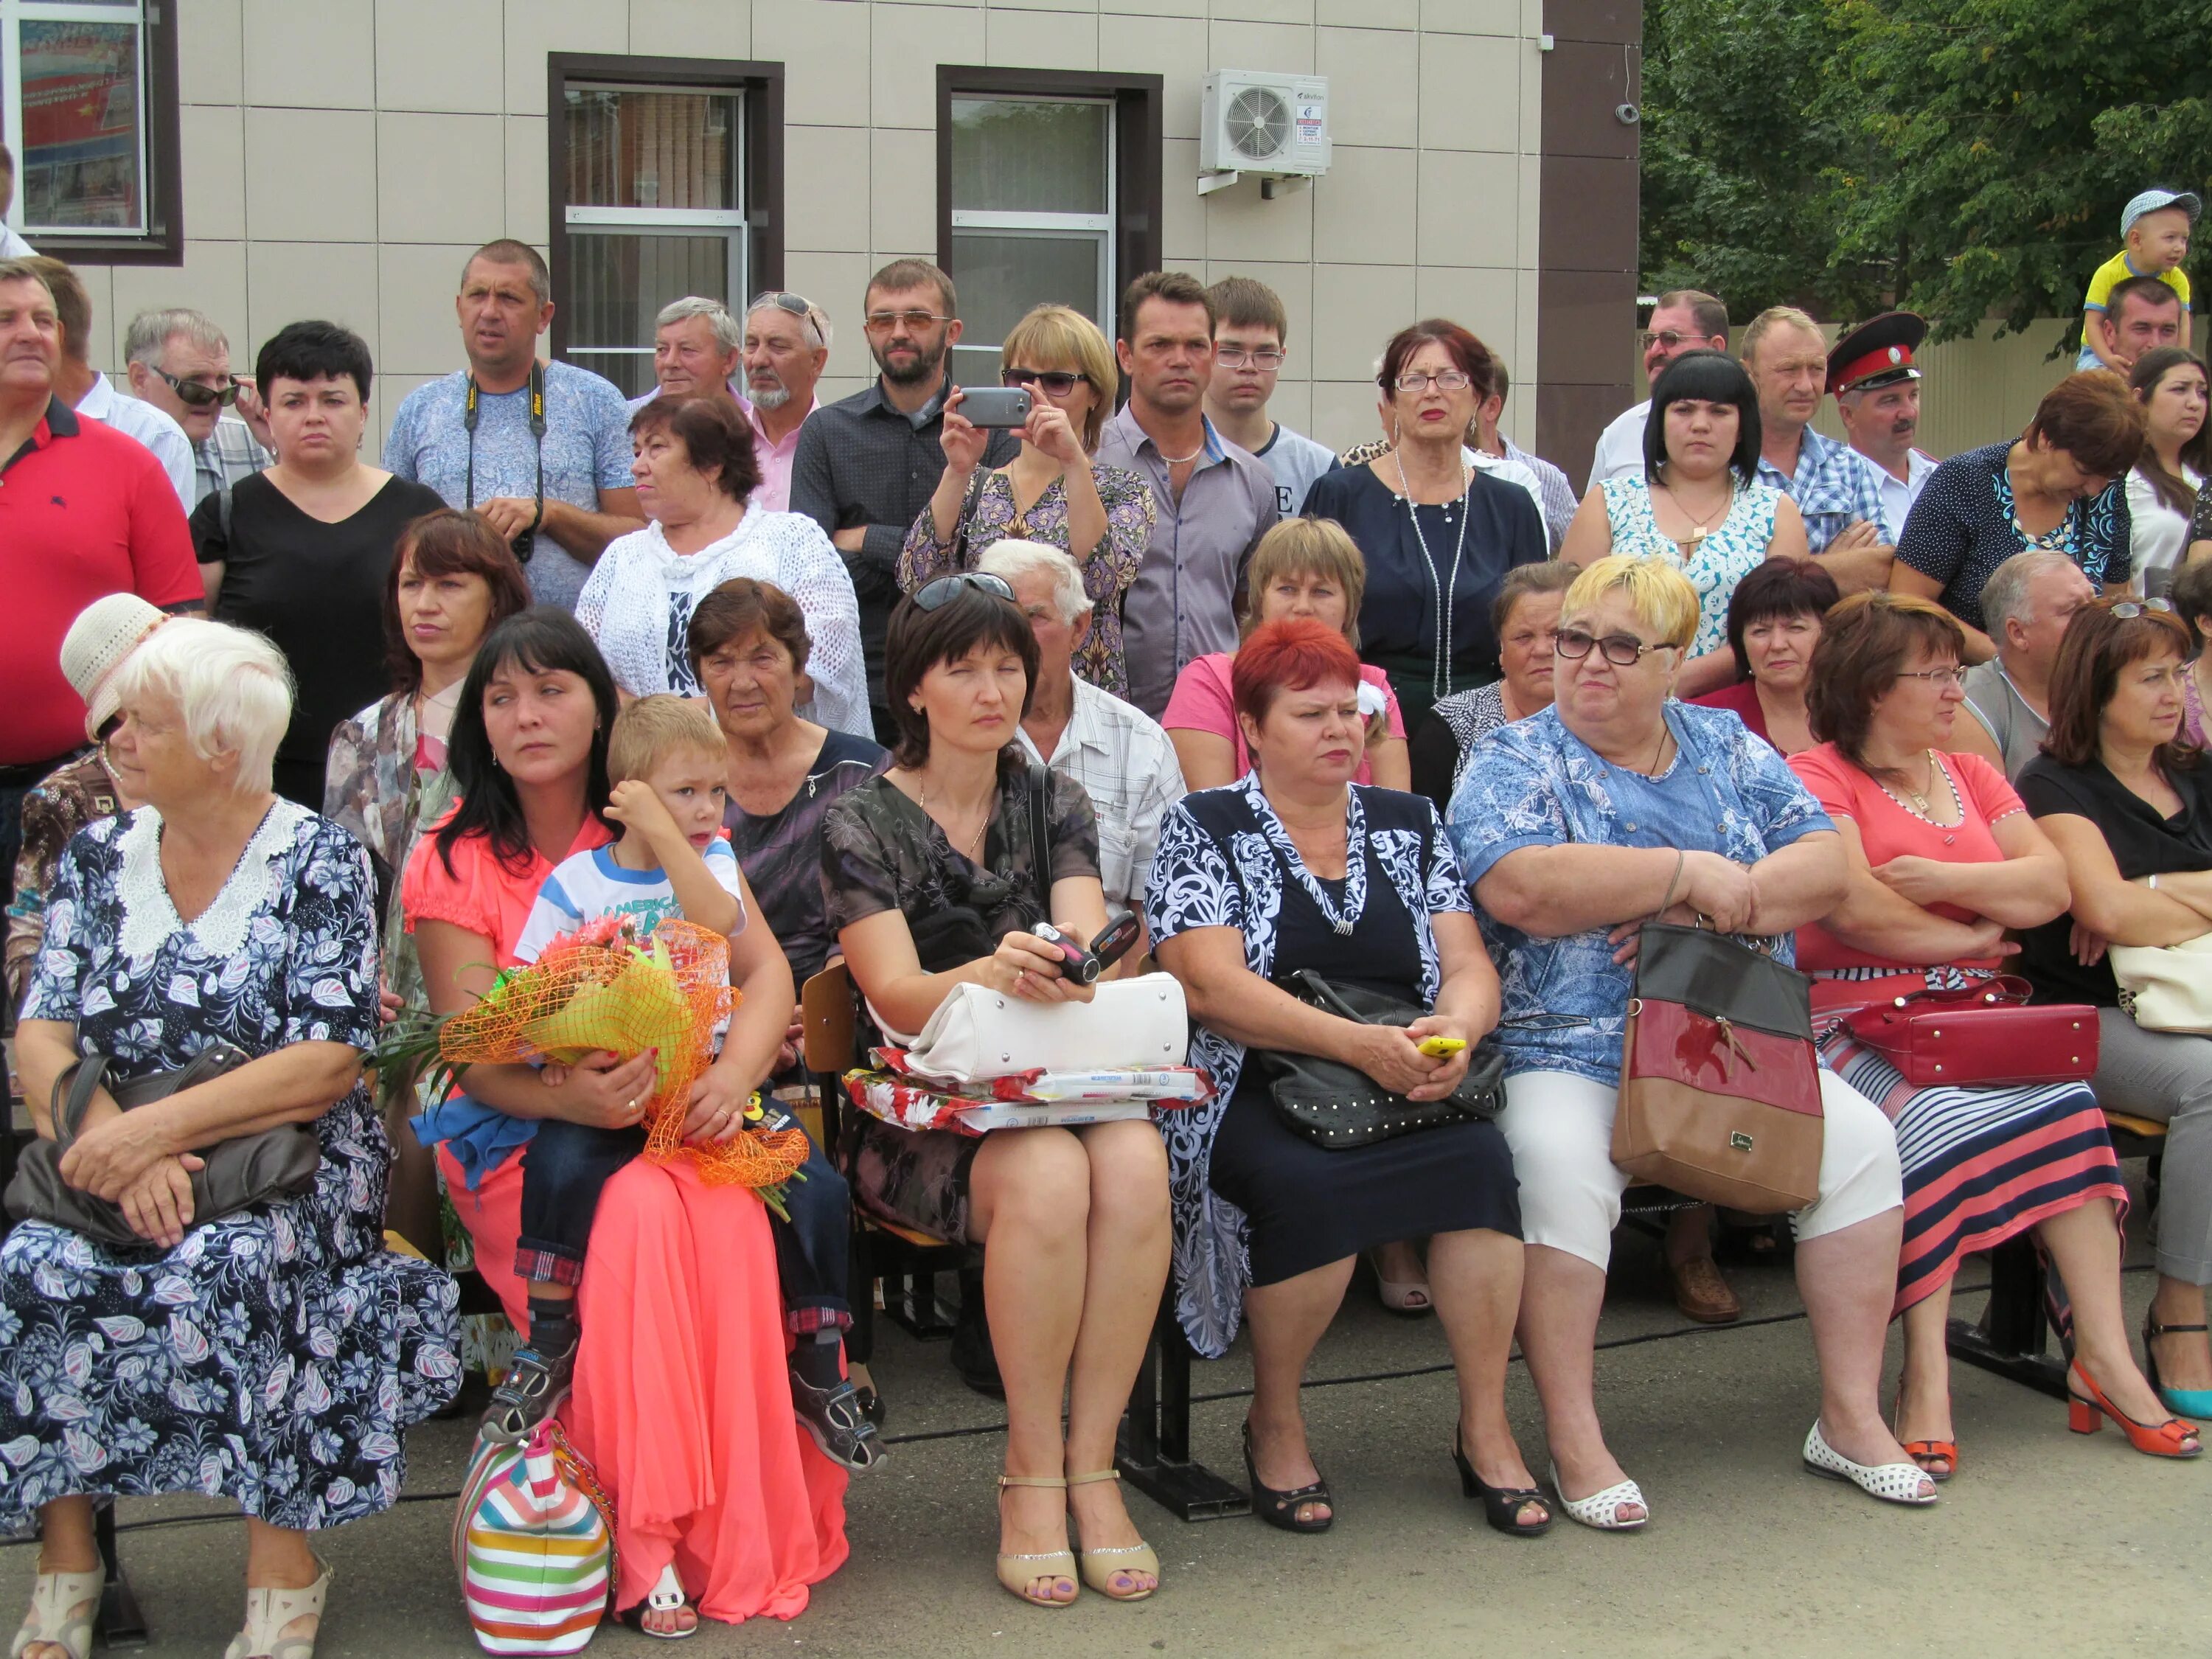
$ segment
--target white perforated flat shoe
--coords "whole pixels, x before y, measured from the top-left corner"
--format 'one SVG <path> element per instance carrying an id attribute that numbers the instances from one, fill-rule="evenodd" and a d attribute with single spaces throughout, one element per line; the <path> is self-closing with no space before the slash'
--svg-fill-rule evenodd
<path id="1" fill-rule="evenodd" d="M 1650 1508 L 1634 1480 L 1626 1480 L 1592 1495 L 1580 1498 L 1570 1498 L 1565 1492 L 1555 1462 L 1550 1468 L 1552 1484 L 1569 1516 L 1583 1526 L 1600 1530 L 1636 1530 L 1646 1526 L 1650 1517 Z M 1623 1519 L 1620 1514 L 1621 1507 L 1633 1504 L 1644 1510 L 1640 1516 Z"/>
<path id="2" fill-rule="evenodd" d="M 1826 1478 L 1850 1482 L 1879 1500 L 1909 1506 L 1924 1506 L 1937 1502 L 1939 1494 L 1933 1479 L 1916 1463 L 1907 1461 L 1869 1467 L 1852 1461 L 1834 1449 L 1826 1440 L 1817 1418 L 1807 1437 L 1802 1454 L 1803 1465 L 1810 1472 Z"/>
<path id="3" fill-rule="evenodd" d="M 104 1571 L 80 1573 L 65 1572 L 40 1573 L 35 1577 L 29 1611 L 10 1648 L 11 1659 L 18 1659 L 28 1647 L 41 1644 L 61 1648 L 75 1659 L 86 1659 L 93 1642 L 96 1619 L 105 1581 Z"/>

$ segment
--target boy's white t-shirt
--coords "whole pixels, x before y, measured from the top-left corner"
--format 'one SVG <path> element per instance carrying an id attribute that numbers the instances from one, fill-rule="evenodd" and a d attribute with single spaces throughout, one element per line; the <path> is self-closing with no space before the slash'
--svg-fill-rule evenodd
<path id="1" fill-rule="evenodd" d="M 641 937 L 667 918 L 682 919 L 682 911 L 665 871 L 630 871 L 616 864 L 611 844 L 568 857 L 546 878 L 514 951 L 519 962 L 533 963 L 550 942 L 585 924 L 613 915 L 634 916 Z M 702 853 L 710 872 L 740 904 L 738 933 L 745 927 L 739 866 L 730 842 L 719 836 Z"/>

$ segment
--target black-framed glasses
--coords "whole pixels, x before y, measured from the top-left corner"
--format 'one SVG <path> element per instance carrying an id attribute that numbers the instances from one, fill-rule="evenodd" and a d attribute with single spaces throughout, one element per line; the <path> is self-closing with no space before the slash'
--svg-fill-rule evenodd
<path id="1" fill-rule="evenodd" d="M 1418 393 L 1424 392 L 1432 384 L 1441 391 L 1455 391 L 1465 389 L 1473 385 L 1473 377 L 1463 370 L 1451 369 L 1432 374 L 1416 372 L 1400 374 L 1393 383 L 1399 391 Z"/>
<path id="2" fill-rule="evenodd" d="M 934 324 L 946 324 L 955 319 L 950 316 L 917 309 L 900 311 L 872 311 L 865 314 L 864 325 L 870 332 L 884 332 L 901 325 L 917 331 Z"/>
<path id="3" fill-rule="evenodd" d="M 1287 356 L 1284 350 L 1267 349 L 1249 350 L 1229 347 L 1217 347 L 1213 353 L 1214 362 L 1220 367 L 1235 369 L 1249 367 L 1268 371 L 1279 369 Z"/>
<path id="4" fill-rule="evenodd" d="M 1000 378 L 1002 386 L 1009 387 L 1025 387 L 1034 384 L 1050 396 L 1057 398 L 1068 396 L 1085 378 L 1079 374 L 1064 371 L 1043 371 L 1018 368 L 1002 368 Z"/>
<path id="5" fill-rule="evenodd" d="M 2116 619 L 2129 620 L 2139 617 L 2149 612 L 2172 613 L 2172 603 L 2165 598 L 2152 598 L 2143 600 L 2125 600 L 2112 604 L 2108 608 L 2108 613 Z"/>
<path id="6" fill-rule="evenodd" d="M 911 597 L 918 610 L 931 612 L 950 602 L 969 588 L 1012 603 L 1015 598 L 1013 588 L 1003 578 L 988 572 L 960 572 L 937 579 L 925 585 Z"/>
<path id="7" fill-rule="evenodd" d="M 1630 635 L 1611 635 L 1600 638 L 1578 629 L 1560 629 L 1553 641 L 1553 652 L 1561 659 L 1578 660 L 1587 657 L 1595 647 L 1607 661 L 1617 666 L 1632 666 L 1648 653 L 1659 650 L 1681 648 L 1667 642 L 1647 644 Z"/>
<path id="8" fill-rule="evenodd" d="M 210 406 L 228 407 L 234 404 L 240 391 L 239 383 L 234 379 L 227 379 L 225 386 L 215 388 L 196 380 L 181 379 L 150 364 L 153 370 L 187 406 L 200 408 Z"/>

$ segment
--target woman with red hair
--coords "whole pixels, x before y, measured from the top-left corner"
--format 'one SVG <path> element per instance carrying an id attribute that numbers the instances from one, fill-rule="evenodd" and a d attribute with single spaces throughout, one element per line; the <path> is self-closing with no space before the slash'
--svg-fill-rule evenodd
<path id="1" fill-rule="evenodd" d="M 1236 653 L 1233 709 L 1253 769 L 1235 783 L 1189 794 L 1164 818 L 1146 913 L 1159 962 L 1183 984 L 1194 1024 L 1191 1054 L 1217 1085 L 1212 1100 L 1162 1119 L 1171 1165 L 1179 1321 L 1200 1353 L 1220 1355 L 1249 1316 L 1256 1387 L 1243 1437 L 1255 1506 L 1261 1519 L 1290 1531 L 1321 1532 L 1332 1523 L 1332 1498 L 1310 1454 L 1298 1398 L 1305 1362 L 1340 1304 L 1361 1249 L 1427 1234 L 1431 1293 L 1455 1358 L 1461 1400 L 1454 1454 L 1467 1497 L 1482 1498 L 1489 1524 L 1516 1538 L 1541 1534 L 1553 1517 L 1526 1468 L 1504 1412 L 1504 1379 L 1521 1278 L 1520 1214 L 1510 1153 L 1494 1122 L 1472 1116 L 1350 1148 L 1316 1144 L 1277 1111 L 1269 1085 L 1279 1055 L 1313 1055 L 1351 1068 L 1380 1095 L 1402 1097 L 1416 1110 L 1460 1089 L 1475 1043 L 1495 1025 L 1499 993 L 1451 846 L 1426 798 L 1350 782 L 1365 752 L 1358 659 L 1340 631 L 1310 618 L 1263 624 Z M 1339 1017 L 1281 988 L 1286 976 L 1308 969 L 1340 991 L 1379 993 L 1419 1012 L 1404 1027 Z M 1419 1046 L 1432 1036 L 1458 1042 L 1455 1052 L 1431 1056 Z"/>

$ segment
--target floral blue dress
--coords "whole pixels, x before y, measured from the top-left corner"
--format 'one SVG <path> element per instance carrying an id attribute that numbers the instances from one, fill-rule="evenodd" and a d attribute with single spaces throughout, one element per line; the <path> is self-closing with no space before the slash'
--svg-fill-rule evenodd
<path id="1" fill-rule="evenodd" d="M 317 1530 L 378 1512 L 395 1501 L 404 1476 L 403 1431 L 450 1401 L 459 1382 L 455 1286 L 441 1269 L 385 1250 L 381 1231 L 390 1144 L 359 1083 L 317 1121 L 322 1162 L 312 1191 L 194 1226 L 175 1249 L 112 1249 L 50 1224 L 22 1222 L 0 1243 L 0 1526 L 21 1527 L 44 1503 L 70 1494 L 191 1492 L 236 1499 L 246 1514 L 282 1528 Z M 81 1051 L 107 1053 L 125 1079 L 179 1066 L 209 1042 L 224 1039 L 258 1058 L 300 1041 L 370 1047 L 377 1025 L 376 921 L 368 862 L 357 841 L 328 821 L 283 799 L 272 805 L 216 901 L 189 926 L 178 918 L 159 868 L 160 813 L 150 808 L 94 824 L 73 839 L 58 866 L 24 1018 L 73 1024 Z"/>
<path id="2" fill-rule="evenodd" d="M 1737 483 L 1728 514 L 1686 560 L 1678 544 L 1659 529 L 1651 507 L 1651 489 L 1639 472 L 1636 477 L 1606 480 L 1601 485 L 1610 532 L 1612 555 L 1663 559 L 1689 580 L 1699 596 L 1700 622 L 1690 653 L 1698 656 L 1726 647 L 1727 607 L 1739 581 L 1768 556 L 1782 492 L 1770 483 Z"/>

